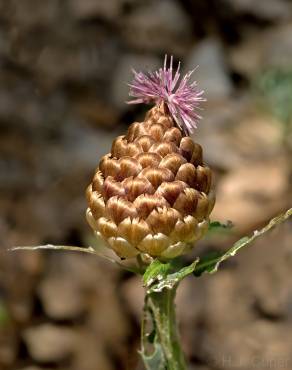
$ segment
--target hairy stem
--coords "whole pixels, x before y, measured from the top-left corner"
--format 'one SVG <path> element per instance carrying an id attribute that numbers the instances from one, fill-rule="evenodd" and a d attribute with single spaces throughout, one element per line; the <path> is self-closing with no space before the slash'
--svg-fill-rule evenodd
<path id="1" fill-rule="evenodd" d="M 145 301 L 144 315 L 148 311 L 152 320 L 153 327 L 155 331 L 155 341 L 158 343 L 162 350 L 164 369 L 169 370 L 186 370 L 186 366 L 183 352 L 181 346 L 177 328 L 175 308 L 174 302 L 176 293 L 177 286 L 173 287 L 175 288 L 169 289 L 166 288 L 159 292 L 155 292 L 147 293 Z M 146 333 L 145 330 L 145 321 L 143 321 L 142 340 L 142 344 L 144 346 Z"/>

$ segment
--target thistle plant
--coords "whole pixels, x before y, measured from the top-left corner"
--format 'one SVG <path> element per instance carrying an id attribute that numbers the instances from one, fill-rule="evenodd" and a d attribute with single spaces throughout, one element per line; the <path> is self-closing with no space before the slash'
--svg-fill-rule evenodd
<path id="1" fill-rule="evenodd" d="M 221 226 L 218 222 L 210 222 L 209 217 L 215 202 L 214 192 L 212 188 L 212 171 L 203 161 L 202 147 L 188 136 L 194 131 L 200 117 L 198 113 L 199 103 L 203 101 L 203 92 L 198 89 L 196 82 L 191 82 L 192 71 L 181 78 L 179 67 L 174 72 L 172 57 L 169 66 L 165 57 L 164 67 L 155 72 L 144 73 L 133 71 L 135 77 L 130 85 L 131 104 L 145 103 L 154 105 L 147 113 L 143 122 L 133 122 L 124 136 L 120 136 L 114 140 L 110 153 L 101 158 L 92 181 L 87 190 L 88 208 L 86 214 L 88 222 L 95 234 L 117 257 L 104 256 L 120 266 L 141 275 L 145 291 L 145 299 L 141 327 L 141 347 L 139 352 L 147 370 L 186 370 L 187 367 L 178 333 L 174 302 L 177 289 L 181 280 L 191 274 L 198 277 L 204 273 L 214 273 L 221 263 L 270 229 L 288 219 L 292 214 L 292 209 L 270 221 L 268 225 L 251 236 L 242 238 L 227 251 L 211 257 L 196 258 L 191 264 L 186 265 L 181 256 L 193 249 L 197 241 L 203 237 L 208 230 Z M 46 245 L 34 247 L 18 247 L 13 249 L 47 249 L 76 251 L 100 255 L 100 250 L 91 248 Z"/>
<path id="2" fill-rule="evenodd" d="M 122 258 L 132 258 L 140 254 L 143 260 L 151 258 L 171 259 L 189 251 L 197 240 L 203 236 L 208 227 L 210 213 L 214 205 L 214 196 L 211 190 L 211 170 L 203 162 L 201 146 L 186 135 L 194 129 L 198 116 L 195 109 L 198 102 L 202 100 L 202 92 L 198 91 L 194 82 L 189 84 L 191 73 L 187 74 L 179 84 L 179 69 L 173 76 L 172 58 L 168 69 L 165 61 L 164 68 L 155 73 L 146 74 L 134 72 L 134 80 L 131 86 L 130 95 L 137 98 L 130 103 L 154 102 L 155 106 L 148 111 L 144 121 L 131 124 L 126 134 L 115 139 L 110 153 L 101 158 L 92 182 L 87 189 L 88 208 L 87 213 L 88 222 L 98 236 Z"/>

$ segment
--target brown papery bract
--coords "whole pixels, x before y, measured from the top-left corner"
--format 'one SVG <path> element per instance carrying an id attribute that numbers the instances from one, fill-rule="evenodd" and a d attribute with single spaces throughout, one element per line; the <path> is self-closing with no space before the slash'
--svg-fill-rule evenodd
<path id="1" fill-rule="evenodd" d="M 121 222 L 126 218 L 128 217 L 133 218 L 138 216 L 137 210 L 134 205 L 130 202 L 124 199 L 117 196 L 113 196 L 115 197 L 110 198 L 107 203 L 106 206 L 105 214 L 108 218 L 113 220 L 117 225 Z"/>
<path id="2" fill-rule="evenodd" d="M 160 184 L 164 182 L 169 182 L 174 181 L 174 176 L 172 172 L 169 169 L 165 168 L 154 168 L 148 167 L 144 169 L 143 169 L 139 175 L 138 176 L 142 178 L 146 178 L 153 186 L 156 190 Z"/>
<path id="3" fill-rule="evenodd" d="M 148 168 L 146 167 L 154 168 L 158 167 L 162 159 L 162 158 L 159 154 L 155 153 L 151 153 L 145 152 L 147 153 L 140 153 L 136 158 L 139 162 L 143 168 Z"/>
<path id="4" fill-rule="evenodd" d="M 87 191 L 88 205 L 87 218 L 90 225 L 96 232 L 120 257 L 127 258 L 135 257 L 139 253 L 154 257 L 166 259 L 175 257 L 190 250 L 192 245 L 205 234 L 208 225 L 209 215 L 214 205 L 215 200 L 214 193 L 211 189 L 212 175 L 211 170 L 203 163 L 201 146 L 183 133 L 175 124 L 164 104 L 151 109 L 146 115 L 145 121 L 140 123 L 135 122 L 130 126 L 126 135 L 117 137 L 112 144 L 112 151 L 100 160 L 99 166 Z"/>
<path id="5" fill-rule="evenodd" d="M 160 161 L 159 167 L 168 169 L 175 175 L 176 175 L 181 166 L 187 162 L 185 158 L 181 155 L 177 153 L 172 153 L 167 155 Z"/>
<path id="6" fill-rule="evenodd" d="M 179 168 L 175 178 L 177 180 L 179 180 L 189 185 L 189 187 L 194 188 L 196 187 L 196 180 L 197 178 L 196 169 L 194 165 L 190 163 L 184 163 Z"/>
<path id="7" fill-rule="evenodd" d="M 116 181 L 112 176 L 108 176 L 104 182 L 102 190 L 102 194 L 104 198 L 106 201 L 115 196 L 122 197 L 124 197 L 126 193 L 125 189 L 120 182 Z"/>
<path id="8" fill-rule="evenodd" d="M 118 227 L 118 236 L 119 236 L 125 239 L 132 245 L 136 247 L 147 235 L 151 234 L 151 231 L 148 225 L 145 221 L 138 218 L 130 219 L 132 218 L 127 218 L 121 222 Z"/>
<path id="9" fill-rule="evenodd" d="M 125 194 L 128 200 L 132 202 L 140 195 L 143 194 L 152 194 L 156 191 L 148 179 L 143 177 L 132 177 L 125 179 L 122 183 L 122 187 L 124 188 Z"/>
<path id="10" fill-rule="evenodd" d="M 146 219 L 148 216 L 153 210 L 159 208 L 157 207 L 169 206 L 169 205 L 166 200 L 166 199 L 161 196 L 154 194 L 143 194 L 138 197 L 135 200 L 133 204 L 137 211 L 138 216 L 143 219 Z"/>
<path id="11" fill-rule="evenodd" d="M 160 232 L 166 235 L 169 235 L 175 226 L 175 225 L 180 218 L 181 220 L 181 213 L 176 210 L 172 208 L 166 207 L 161 207 L 163 208 L 158 208 L 153 210 L 149 215 L 147 218 L 147 223 L 151 229 L 154 233 L 155 234 Z"/>
<path id="12" fill-rule="evenodd" d="M 171 182 L 164 182 L 160 185 L 155 194 L 162 196 L 172 207 L 178 197 L 188 186 L 187 184 L 181 181 L 175 181 Z"/>
<path id="13" fill-rule="evenodd" d="M 105 155 L 101 160 L 99 164 L 99 168 L 101 172 L 104 177 L 105 178 L 109 176 L 115 177 L 119 172 L 120 170 L 120 165 L 118 160 L 114 158 L 111 158 L 110 155 Z"/>

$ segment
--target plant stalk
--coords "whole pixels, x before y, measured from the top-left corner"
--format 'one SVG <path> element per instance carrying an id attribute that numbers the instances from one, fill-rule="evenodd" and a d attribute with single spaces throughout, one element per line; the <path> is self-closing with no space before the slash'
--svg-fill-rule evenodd
<path id="1" fill-rule="evenodd" d="M 152 320 L 152 326 L 155 331 L 155 340 L 161 347 L 164 359 L 165 370 L 186 370 L 186 365 L 184 355 L 182 350 L 177 325 L 174 299 L 175 300 L 177 285 L 174 288 L 170 289 L 165 288 L 158 292 L 147 293 L 145 301 L 145 308 L 144 312 L 148 310 L 149 313 Z M 142 343 L 145 343 L 145 338 L 142 338 Z M 146 333 L 142 331 L 142 336 L 147 334 Z"/>

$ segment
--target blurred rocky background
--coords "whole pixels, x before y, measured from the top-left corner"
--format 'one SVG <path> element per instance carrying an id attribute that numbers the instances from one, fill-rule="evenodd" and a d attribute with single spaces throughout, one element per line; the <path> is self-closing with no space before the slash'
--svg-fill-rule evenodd
<path id="1" fill-rule="evenodd" d="M 131 69 L 154 69 L 161 65 L 165 53 L 174 55 L 176 61 L 181 60 L 186 71 L 199 65 L 195 75 L 208 100 L 202 113 L 204 118 L 194 136 L 203 146 L 206 160 L 216 172 L 217 204 L 213 213 L 213 220 L 232 220 L 235 226 L 229 235 L 216 235 L 203 241 L 193 254 L 227 248 L 237 238 L 263 225 L 271 217 L 292 205 L 291 189 L 292 159 L 291 129 L 292 115 L 292 1 L 281 0 L 0 0 L 0 9 L 0 351 L 0 370 L 142 370 L 137 353 L 139 346 L 139 319 L 141 312 L 143 292 L 139 279 L 120 270 L 108 262 L 83 255 L 57 252 L 33 253 L 29 252 L 7 253 L 6 249 L 14 245 L 65 244 L 86 246 L 93 242 L 91 232 L 84 219 L 85 203 L 84 192 L 101 155 L 108 152 L 113 138 L 124 131 L 132 121 L 142 119 L 146 108 L 126 105 Z M 292 245 L 291 224 L 287 223 L 226 264 L 215 276 L 187 279 L 179 291 L 178 304 L 183 343 L 191 365 L 190 370 L 236 370 L 292 369 Z"/>

